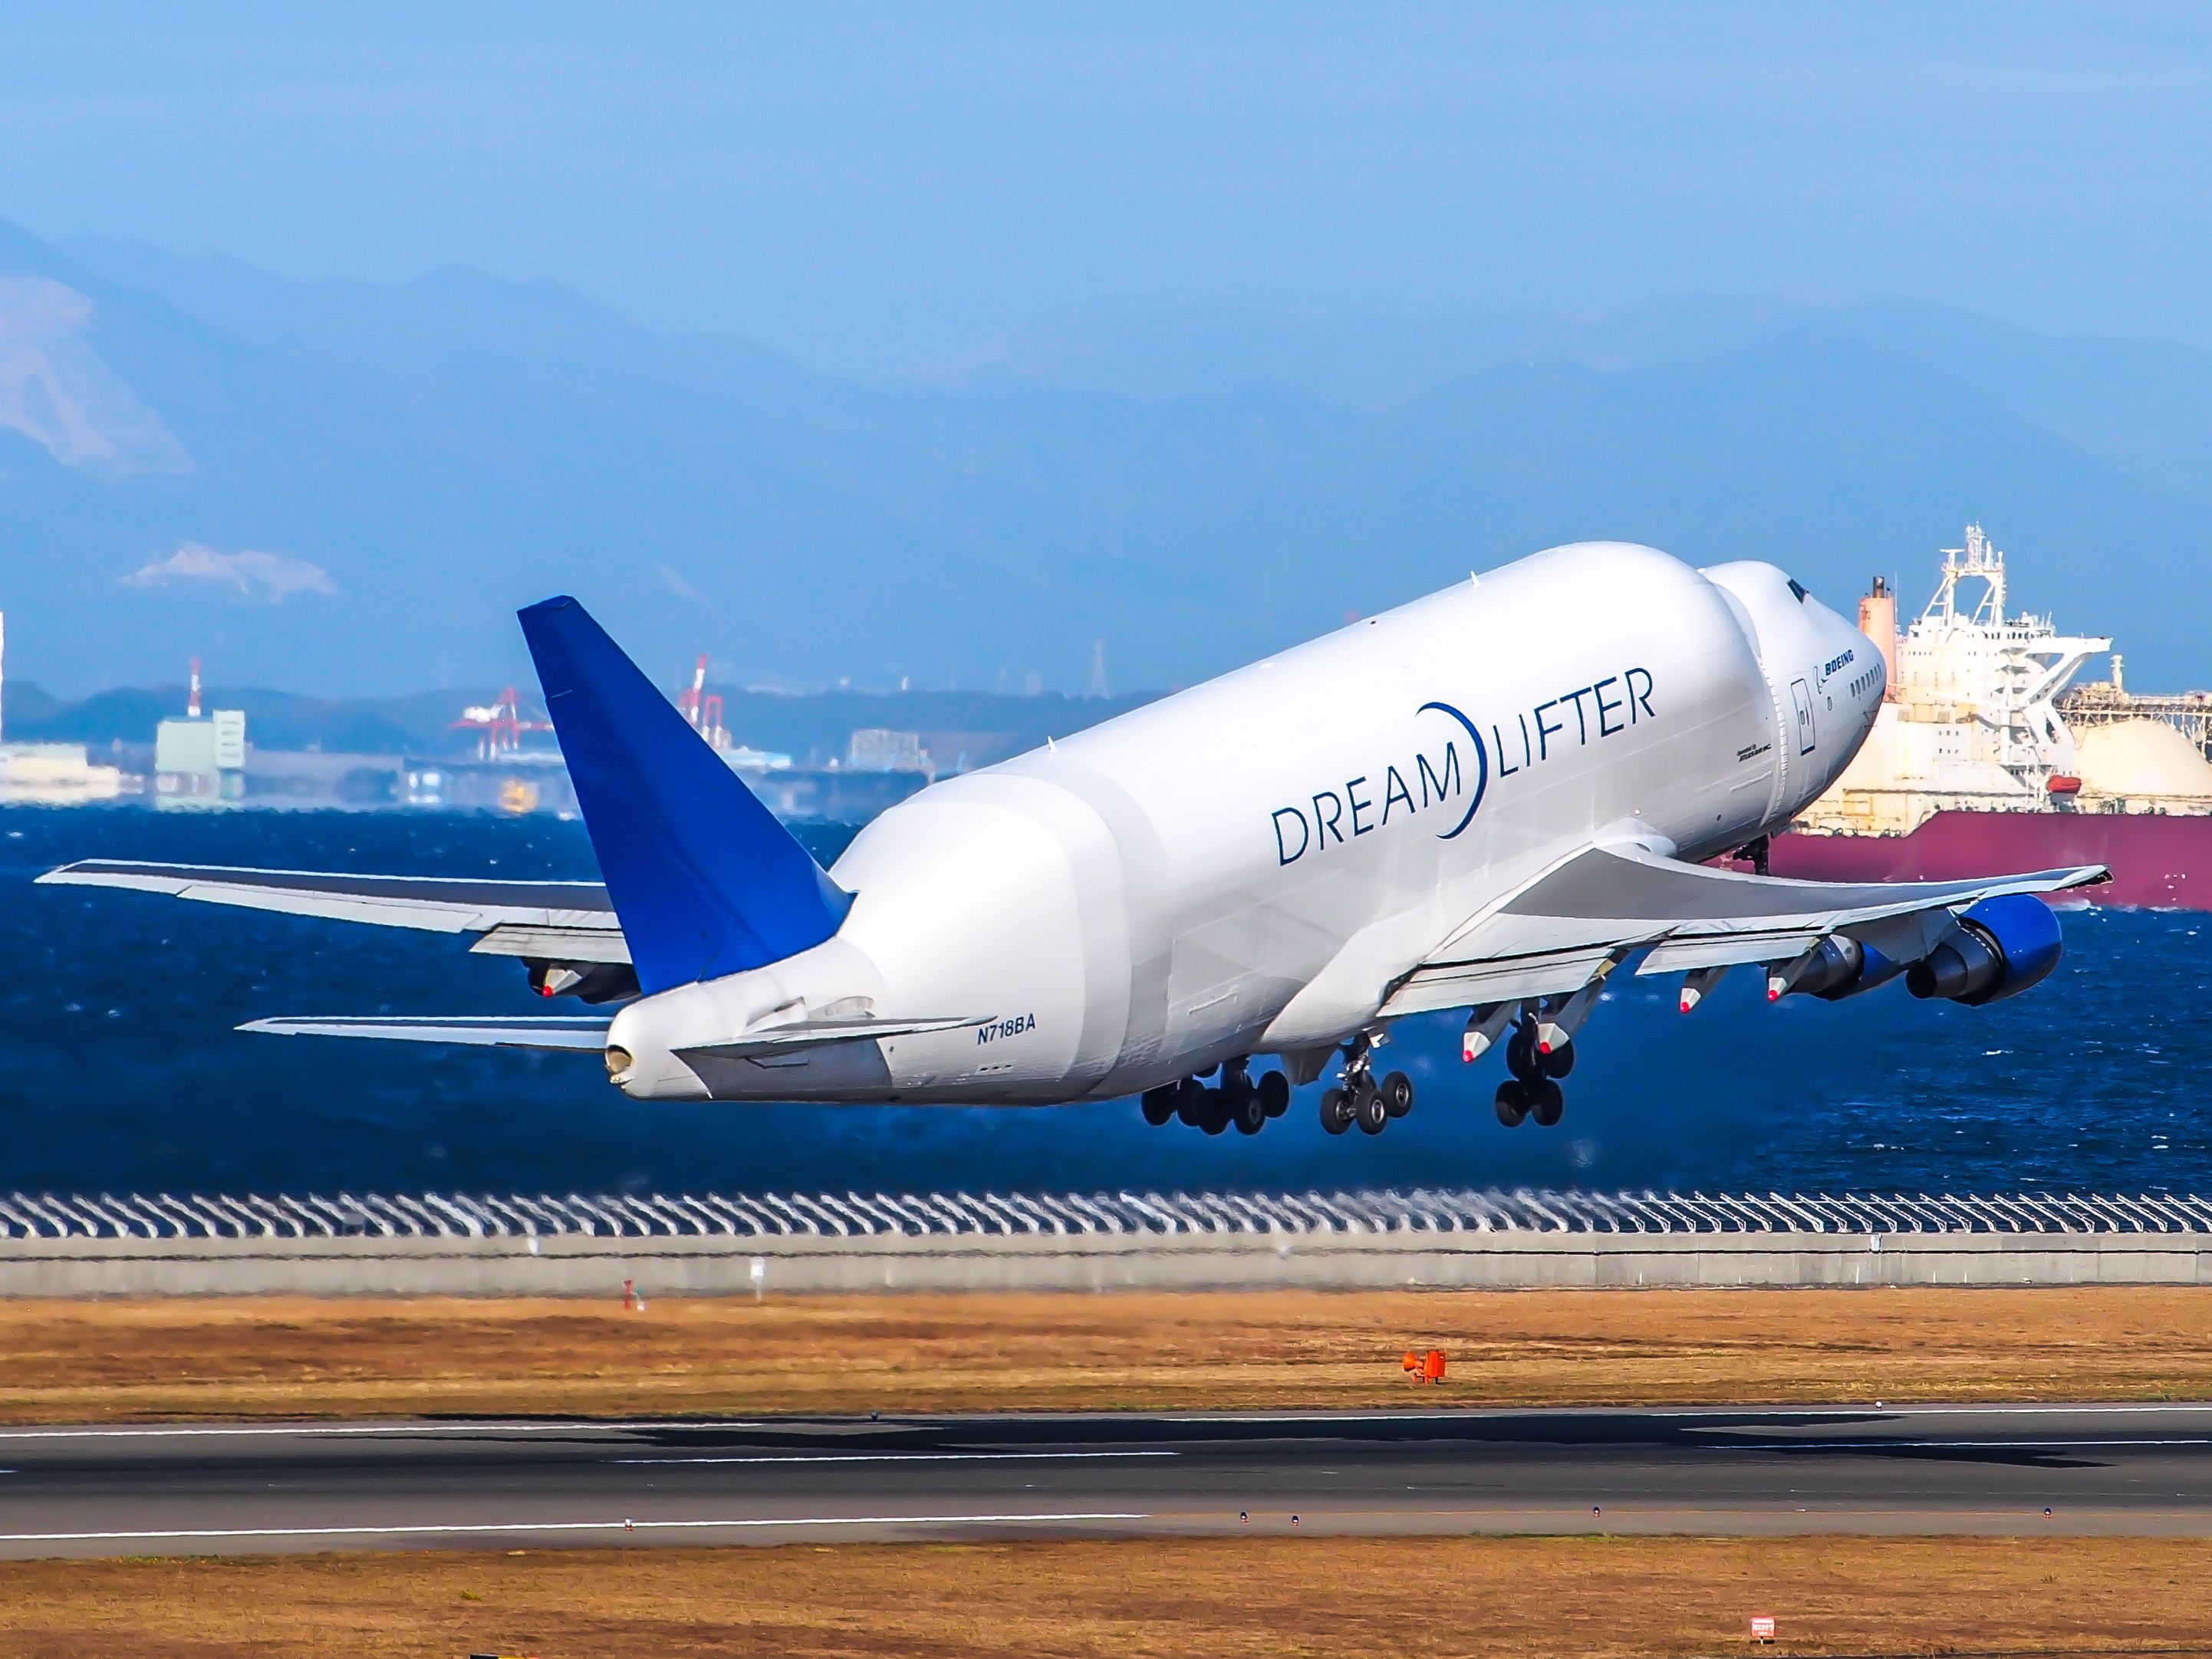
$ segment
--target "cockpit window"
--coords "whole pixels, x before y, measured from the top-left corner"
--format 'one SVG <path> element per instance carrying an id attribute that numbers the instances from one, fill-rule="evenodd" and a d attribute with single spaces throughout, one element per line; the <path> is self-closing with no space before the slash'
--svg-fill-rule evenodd
<path id="1" fill-rule="evenodd" d="M 1794 579 L 1789 579 L 1787 584 L 1790 590 L 1801 604 L 1806 602 L 1809 596 L 1807 589 Z"/>

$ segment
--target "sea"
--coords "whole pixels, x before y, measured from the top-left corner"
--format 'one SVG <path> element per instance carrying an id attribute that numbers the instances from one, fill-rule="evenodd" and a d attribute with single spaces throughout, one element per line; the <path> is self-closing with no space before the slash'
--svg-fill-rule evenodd
<path id="1" fill-rule="evenodd" d="M 596 1058 L 242 1034 L 240 1022 L 273 1013 L 543 1013 L 515 962 L 471 956 L 459 938 L 293 918 L 122 891 L 32 884 L 38 872 L 73 859 L 106 857 L 367 872 L 588 878 L 595 867 L 580 824 L 535 817 L 0 807 L 0 1191 L 210 1193 L 1274 1190 L 1457 1187 L 1755 1192 L 2212 1191 L 2212 1119 L 2202 1081 L 2211 1059 L 2207 922 L 2198 915 L 2081 909 L 2066 915 L 2066 956 L 2052 979 L 2030 994 L 1981 1009 L 1915 1002 L 1898 986 L 1837 1005 L 1798 998 L 1767 1006 L 1759 975 L 1739 971 L 1690 1017 L 1676 1011 L 1674 981 L 1633 980 L 1608 994 L 1583 1032 L 1560 1126 L 1504 1127 L 1492 1111 L 1500 1063 L 1462 1064 L 1455 1016 L 1404 1021 L 1383 1058 L 1416 1079 L 1415 1109 L 1378 1137 L 1325 1135 L 1310 1088 L 1256 1138 L 1145 1124 L 1133 1100 L 1029 1109 L 637 1103 L 609 1087 Z M 852 832 L 805 831 L 825 861 Z"/>

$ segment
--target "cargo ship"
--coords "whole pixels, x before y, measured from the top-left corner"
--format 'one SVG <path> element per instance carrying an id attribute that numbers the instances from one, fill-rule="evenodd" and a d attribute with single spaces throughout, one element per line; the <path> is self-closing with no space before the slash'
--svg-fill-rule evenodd
<path id="1" fill-rule="evenodd" d="M 1974 524 L 1960 548 L 1942 550 L 1942 581 L 1928 606 L 1900 636 L 1893 592 L 1879 578 L 1860 604 L 1859 623 L 1885 658 L 1889 688 L 1863 747 L 1836 784 L 1766 849 L 1773 874 L 1832 880 L 1923 880 L 2101 862 L 2114 878 L 2087 894 L 2098 904 L 2212 911 L 2212 693 L 2139 696 L 2126 692 L 2111 638 L 2060 635 L 2051 618 L 2008 611 L 2004 556 Z M 2091 659 L 2110 654 L 2110 679 L 2075 687 L 2071 682 Z"/>

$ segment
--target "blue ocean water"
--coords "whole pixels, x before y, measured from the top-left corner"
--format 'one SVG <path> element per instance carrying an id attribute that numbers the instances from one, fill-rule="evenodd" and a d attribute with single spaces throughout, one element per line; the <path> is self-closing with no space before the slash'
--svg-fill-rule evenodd
<path id="1" fill-rule="evenodd" d="M 471 957 L 455 939 L 295 919 L 120 892 L 31 885 L 53 863 L 93 856 L 515 878 L 592 874 L 590 850 L 579 824 L 460 816 L 225 813 L 0 808 L 0 1190 L 483 1190 L 1280 1188 L 1455 1184 L 1802 1190 L 2065 1188 L 2212 1190 L 2212 1116 L 2198 1080 L 2212 1058 L 2205 917 L 2089 910 L 2068 915 L 2066 961 L 2038 992 L 1982 1010 L 1913 1002 L 1898 986 L 1849 1003 L 1763 1002 L 1756 975 L 1739 974 L 1691 1018 L 1674 1011 L 1673 982 L 1633 982 L 1609 996 L 1584 1032 L 1561 1127 L 1504 1128 L 1490 1109 L 1498 1063 L 1461 1066 L 1455 1017 L 1407 1023 L 1390 1054 L 1420 1085 L 1415 1112 L 1377 1138 L 1324 1135 L 1309 1090 L 1258 1138 L 1146 1127 L 1131 1102 L 1036 1110 L 634 1104 L 607 1086 L 596 1059 L 242 1035 L 231 1028 L 259 1014 L 331 1012 L 544 1012 L 514 963 Z"/>

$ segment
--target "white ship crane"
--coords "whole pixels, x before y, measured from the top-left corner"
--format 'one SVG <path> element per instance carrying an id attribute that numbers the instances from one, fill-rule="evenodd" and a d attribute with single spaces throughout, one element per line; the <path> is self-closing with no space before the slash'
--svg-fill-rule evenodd
<path id="1" fill-rule="evenodd" d="M 1933 757 L 1942 770 L 1995 765 L 2032 799 L 2045 791 L 2051 779 L 2072 775 L 2075 741 L 2056 705 L 2060 694 L 2090 658 L 2112 651 L 2111 638 L 2060 635 L 2050 617 L 2008 614 L 2005 557 L 1976 524 L 1969 524 L 1961 547 L 1942 550 L 1944 561 L 1937 592 L 1899 646 L 1898 682 L 1891 691 L 1903 718 L 1914 723 L 1959 728 L 1936 740 Z M 1982 793 L 1990 780 L 1956 777 L 1957 784 Z"/>
<path id="2" fill-rule="evenodd" d="M 1975 523 L 1968 525 L 1962 546 L 1943 549 L 1940 582 L 1924 611 L 1897 638 L 1882 587 L 1862 609 L 1863 623 L 1894 666 L 1887 692 L 1861 750 L 1834 787 L 1800 817 L 1804 828 L 1846 833 L 1900 835 L 1943 808 L 2033 811 L 2070 800 L 2080 787 L 2075 738 L 2059 708 L 2062 694 L 2088 659 L 2112 649 L 2110 638 L 2060 634 L 2051 617 L 2008 611 L 2005 556 Z"/>

